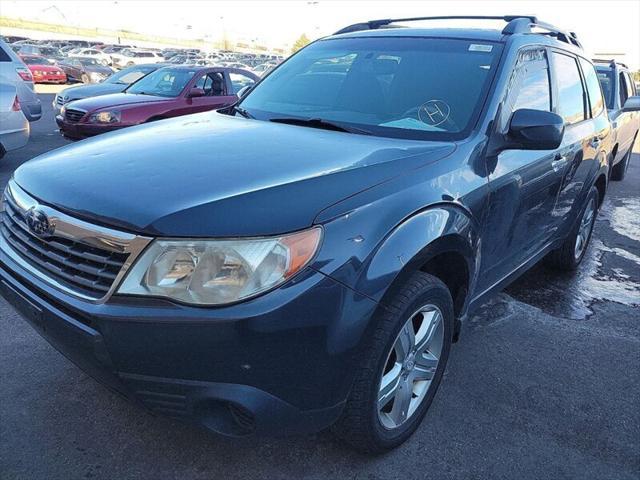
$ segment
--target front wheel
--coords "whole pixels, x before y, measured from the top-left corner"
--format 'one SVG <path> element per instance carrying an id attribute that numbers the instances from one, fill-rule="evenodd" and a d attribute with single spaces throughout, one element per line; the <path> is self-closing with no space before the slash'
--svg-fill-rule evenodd
<path id="1" fill-rule="evenodd" d="M 359 451 L 379 453 L 396 447 L 409 438 L 421 423 L 434 397 L 444 372 L 451 345 L 454 321 L 453 302 L 448 288 L 437 278 L 418 271 L 401 289 L 383 311 L 370 342 L 363 351 L 361 366 L 341 417 L 332 429 L 336 435 Z"/>
<path id="2" fill-rule="evenodd" d="M 598 211 L 598 206 L 599 194 L 597 188 L 592 186 L 587 197 L 586 204 L 575 227 L 565 240 L 561 247 L 551 253 L 548 258 L 549 264 L 559 270 L 572 271 L 578 267 L 585 255 L 592 233 Z"/>

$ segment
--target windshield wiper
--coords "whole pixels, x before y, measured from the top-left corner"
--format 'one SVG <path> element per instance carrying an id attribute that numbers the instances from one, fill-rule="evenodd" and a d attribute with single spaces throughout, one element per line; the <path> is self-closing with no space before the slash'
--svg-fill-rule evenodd
<path id="1" fill-rule="evenodd" d="M 232 105 L 231 110 L 238 113 L 245 118 L 249 119 L 253 119 L 254 117 L 245 109 L 237 105 Z"/>
<path id="2" fill-rule="evenodd" d="M 294 125 L 305 126 L 313 128 L 317 128 L 334 131 L 367 135 L 372 135 L 372 132 L 354 127 L 348 127 L 343 125 L 319 118 L 296 118 L 293 117 L 289 118 L 273 118 L 268 121 L 276 123 L 280 123 Z"/>

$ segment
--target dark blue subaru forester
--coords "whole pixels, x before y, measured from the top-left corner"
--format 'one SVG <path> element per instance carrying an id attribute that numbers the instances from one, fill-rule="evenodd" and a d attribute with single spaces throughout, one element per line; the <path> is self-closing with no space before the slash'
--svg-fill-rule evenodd
<path id="1" fill-rule="evenodd" d="M 475 307 L 545 256 L 558 268 L 575 269 L 583 257 L 608 182 L 610 126 L 597 76 L 574 35 L 537 21 L 535 17 L 512 16 L 503 30 L 386 28 L 414 19 L 374 21 L 356 25 L 311 44 L 272 72 L 228 110 L 181 117 L 112 133 L 45 154 L 18 168 L 4 193 L 0 240 L 0 288 L 3 296 L 52 344 L 97 379 L 157 412 L 191 420 L 226 435 L 308 432 L 332 426 L 337 435 L 363 451 L 381 451 L 401 444 L 419 426 L 436 392 L 461 323 Z"/>

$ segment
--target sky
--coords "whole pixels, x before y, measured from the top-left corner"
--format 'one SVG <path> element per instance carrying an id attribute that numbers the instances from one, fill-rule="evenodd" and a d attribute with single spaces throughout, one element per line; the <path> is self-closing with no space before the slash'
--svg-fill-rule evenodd
<path id="1" fill-rule="evenodd" d="M 621 0 L 509 1 L 459 0 L 437 1 L 387 1 L 291 0 L 235 0 L 181 0 L 0 0 L 0 16 L 80 26 L 130 30 L 143 33 L 193 39 L 220 40 L 224 37 L 271 47 L 290 47 L 302 33 L 313 39 L 328 35 L 344 26 L 361 21 L 379 18 L 444 15 L 484 15 L 535 14 L 540 19 L 567 30 L 575 31 L 589 55 L 616 53 L 634 69 L 640 69 L 640 0 Z M 474 21 L 464 25 L 498 27 L 500 23 Z M 451 23 L 439 23 L 447 27 Z"/>

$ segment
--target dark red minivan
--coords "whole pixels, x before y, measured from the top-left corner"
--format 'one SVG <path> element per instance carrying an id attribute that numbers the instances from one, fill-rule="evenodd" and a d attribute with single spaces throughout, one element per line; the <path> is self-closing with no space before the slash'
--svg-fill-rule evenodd
<path id="1" fill-rule="evenodd" d="M 182 66 L 172 66 L 160 69 L 144 77 L 121 93 L 88 98 L 71 102 L 62 109 L 56 120 L 62 134 L 68 138 L 79 139 L 122 128 L 156 120 L 222 108 L 236 102 L 238 90 L 256 82 L 259 78 L 253 73 L 237 69 L 217 67 Z"/>

